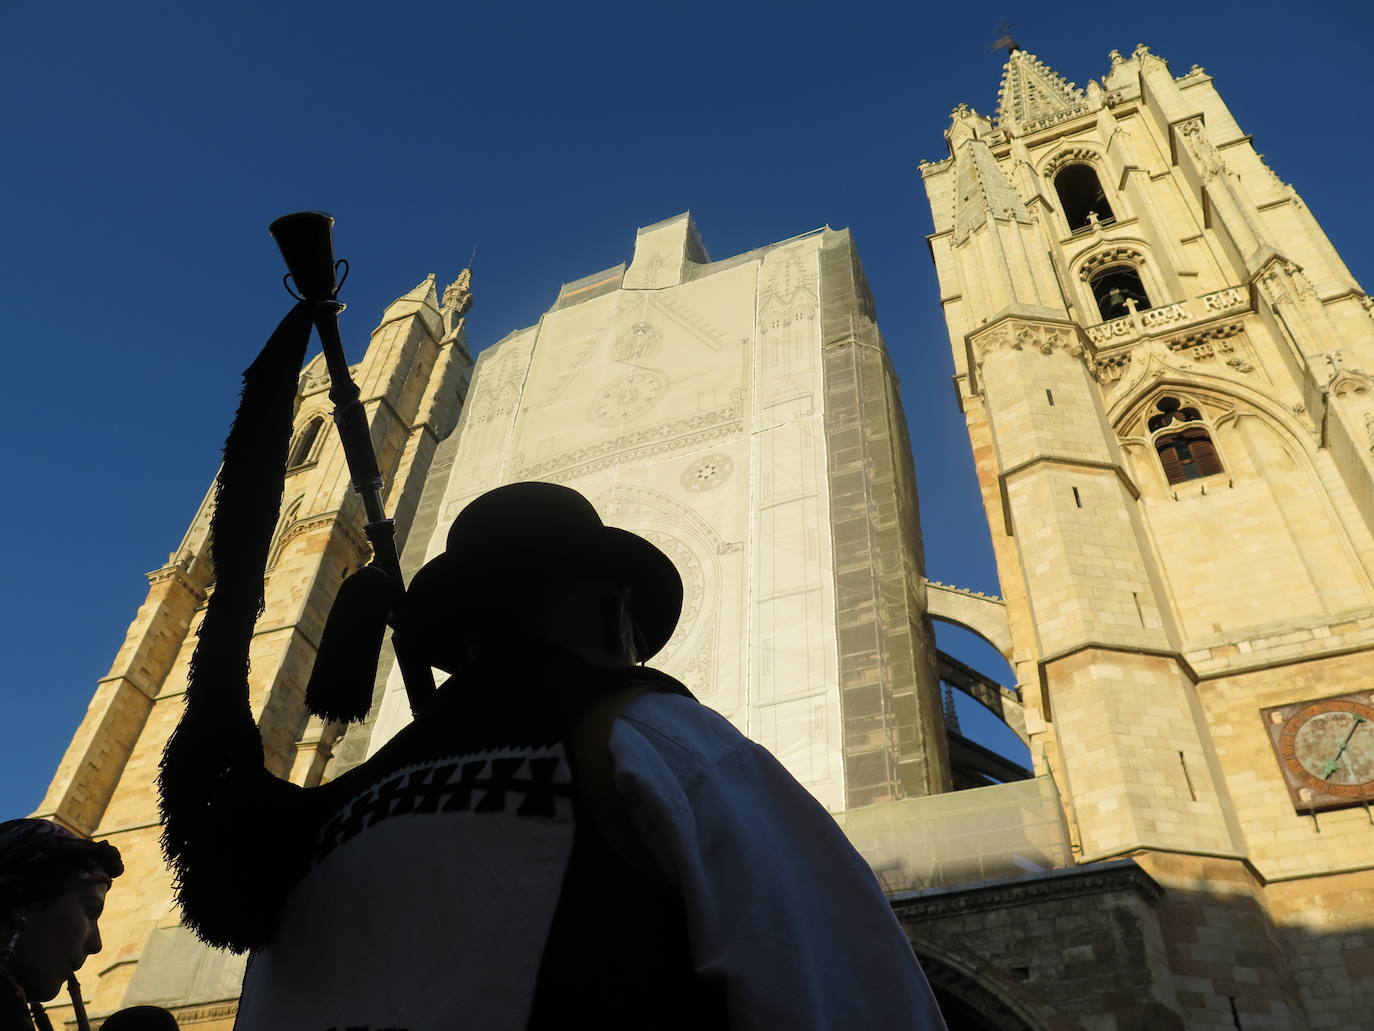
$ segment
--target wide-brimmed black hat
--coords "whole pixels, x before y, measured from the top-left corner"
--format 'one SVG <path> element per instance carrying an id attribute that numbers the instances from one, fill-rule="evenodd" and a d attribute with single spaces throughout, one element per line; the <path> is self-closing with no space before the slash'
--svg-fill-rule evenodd
<path id="1" fill-rule="evenodd" d="M 509 597 L 559 578 L 580 577 L 610 581 L 629 589 L 628 607 L 645 645 L 644 660 L 661 650 L 673 633 L 681 612 L 683 591 L 681 577 L 670 559 L 649 541 L 628 531 L 604 525 L 592 504 L 574 489 L 542 482 L 521 482 L 500 487 L 478 497 L 459 513 L 448 533 L 446 551 L 418 570 L 407 591 L 407 631 L 431 665 L 452 672 L 460 622 L 464 617 L 482 610 L 495 592 Z"/>

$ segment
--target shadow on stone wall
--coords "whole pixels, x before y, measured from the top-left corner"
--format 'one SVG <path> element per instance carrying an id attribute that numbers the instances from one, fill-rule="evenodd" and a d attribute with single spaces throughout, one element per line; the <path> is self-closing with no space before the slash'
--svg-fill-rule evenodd
<path id="1" fill-rule="evenodd" d="M 950 1031 L 1173 1031 L 1304 1031 L 1309 1028 L 1365 1030 L 1374 1007 L 1374 904 L 1374 872 L 1367 873 L 1362 890 L 1328 883 L 1304 895 L 1289 885 L 1282 905 L 1306 922 L 1284 915 L 1250 870 L 1236 861 L 1152 853 L 1129 859 L 988 882 L 894 895 L 893 905 L 944 1008 Z"/>

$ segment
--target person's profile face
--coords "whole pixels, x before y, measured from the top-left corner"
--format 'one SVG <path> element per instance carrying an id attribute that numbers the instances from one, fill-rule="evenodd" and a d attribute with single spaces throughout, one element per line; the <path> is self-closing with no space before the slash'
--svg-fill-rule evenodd
<path id="1" fill-rule="evenodd" d="M 16 945 L 13 972 L 28 997 L 35 1001 L 47 1001 L 55 997 L 71 974 L 82 966 L 88 956 L 99 952 L 102 946 L 98 924 L 109 885 L 98 882 L 80 885 L 52 898 L 26 907 L 24 911 L 27 917 Z"/>

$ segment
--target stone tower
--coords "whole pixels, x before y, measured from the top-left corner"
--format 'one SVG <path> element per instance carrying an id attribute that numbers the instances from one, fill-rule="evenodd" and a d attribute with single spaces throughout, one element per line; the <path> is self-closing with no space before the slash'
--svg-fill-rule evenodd
<path id="1" fill-rule="evenodd" d="M 1140 941 L 1155 970 L 1127 1027 L 1357 1028 L 1374 1008 L 1374 825 L 1368 806 L 1374 787 L 1374 415 L 1374 303 L 1358 286 L 1299 195 L 1266 165 L 1200 66 L 1178 77 L 1143 45 L 1082 89 L 1013 45 L 993 119 L 960 105 L 946 134 L 950 157 L 921 167 L 935 222 L 931 241 L 956 372 L 1010 621 L 1012 651 L 1036 773 L 1055 779 L 1079 865 L 1131 858 L 1162 889 Z"/>
<path id="2" fill-rule="evenodd" d="M 108 674 L 102 680 L 37 813 L 81 833 L 108 840 L 120 849 L 127 867 L 101 921 L 104 949 L 81 974 L 93 1020 L 123 1006 L 149 1002 L 175 1007 L 182 1026 L 229 1027 L 241 980 L 242 959 L 205 949 L 181 926 L 160 852 L 156 777 L 163 746 L 180 717 L 187 672 L 203 607 L 215 581 L 207 538 L 212 496 L 208 495 L 185 537 L 163 567 L 149 574 L 150 589 Z M 267 763 L 276 775 L 309 786 L 325 776 L 340 727 L 307 717 L 302 698 L 325 617 L 342 577 L 370 560 L 360 499 L 351 491 L 343 450 L 330 424 L 329 379 L 321 354 L 302 371 L 280 523 L 270 554 L 265 599 L 251 653 L 250 697 L 262 730 Z M 472 368 L 462 323 L 471 300 L 466 269 L 439 301 L 433 275 L 387 308 L 354 375 L 366 408 L 386 485 L 386 509 L 397 521 L 398 544 L 405 543 L 437 445 L 455 426 Z M 54 1006 L 55 1027 L 68 1012 Z"/>
<path id="3" fill-rule="evenodd" d="M 448 526 L 467 501 L 503 483 L 536 479 L 567 484 L 588 496 L 607 522 L 647 536 L 675 561 L 685 583 L 684 618 L 654 665 L 686 682 L 696 695 L 770 750 L 832 811 L 949 790 L 950 774 L 926 604 L 913 466 L 894 375 L 877 326 L 870 291 L 848 232 L 826 229 L 720 261 L 711 261 L 688 214 L 639 230 L 632 261 L 563 286 L 553 306 L 534 327 L 514 332 L 482 352 L 458 431 L 442 446 L 427 495 L 439 512 L 430 541 L 404 556 L 408 569 L 442 550 Z M 373 751 L 410 718 L 400 680 L 394 673 L 383 695 L 369 746 Z"/>

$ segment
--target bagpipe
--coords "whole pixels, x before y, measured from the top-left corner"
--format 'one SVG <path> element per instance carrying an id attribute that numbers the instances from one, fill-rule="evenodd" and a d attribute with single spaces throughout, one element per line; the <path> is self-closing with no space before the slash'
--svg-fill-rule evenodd
<path id="1" fill-rule="evenodd" d="M 278 219 L 269 226 L 286 262 L 288 290 L 297 300 L 243 375 L 243 386 L 214 487 L 208 538 L 214 577 L 188 670 L 185 710 L 164 751 L 158 780 L 164 854 L 174 873 L 175 892 L 187 925 L 209 944 L 237 949 L 257 947 L 268 939 L 284 886 L 275 852 L 303 832 L 293 808 L 300 789 L 268 772 L 262 737 L 253 714 L 249 685 L 250 652 L 257 620 L 264 608 L 266 563 L 279 522 L 301 372 L 313 327 L 320 339 L 331 383 L 329 393 L 354 492 L 361 496 L 373 560 L 342 581 L 325 623 L 305 693 L 306 708 L 329 721 L 358 722 L 368 714 L 387 626 L 413 714 L 418 715 L 436 692 L 430 665 L 407 630 L 411 623 L 395 539 L 395 526 L 382 507 L 384 482 L 373 447 L 366 409 L 347 363 L 338 330 L 340 273 L 348 264 L 334 261 L 331 215 L 301 211 Z"/>
<path id="2" fill-rule="evenodd" d="M 428 664 L 419 656 L 406 635 L 405 585 L 395 544 L 395 521 L 385 515 L 382 494 L 384 483 L 377 462 L 364 405 L 350 371 L 339 334 L 338 317 L 346 308 L 336 297 L 348 273 L 347 262 L 334 259 L 332 237 L 333 217 L 323 212 L 307 211 L 281 216 L 268 227 L 289 269 L 283 280 L 298 300 L 311 306 L 311 317 L 319 338 L 330 379 L 330 399 L 354 490 L 362 500 L 367 520 L 363 528 L 373 550 L 373 562 L 344 581 L 326 624 L 305 699 L 311 712 L 329 720 L 360 721 L 367 713 L 385 624 L 393 628 L 392 644 L 412 712 L 417 715 L 436 687 Z"/>

